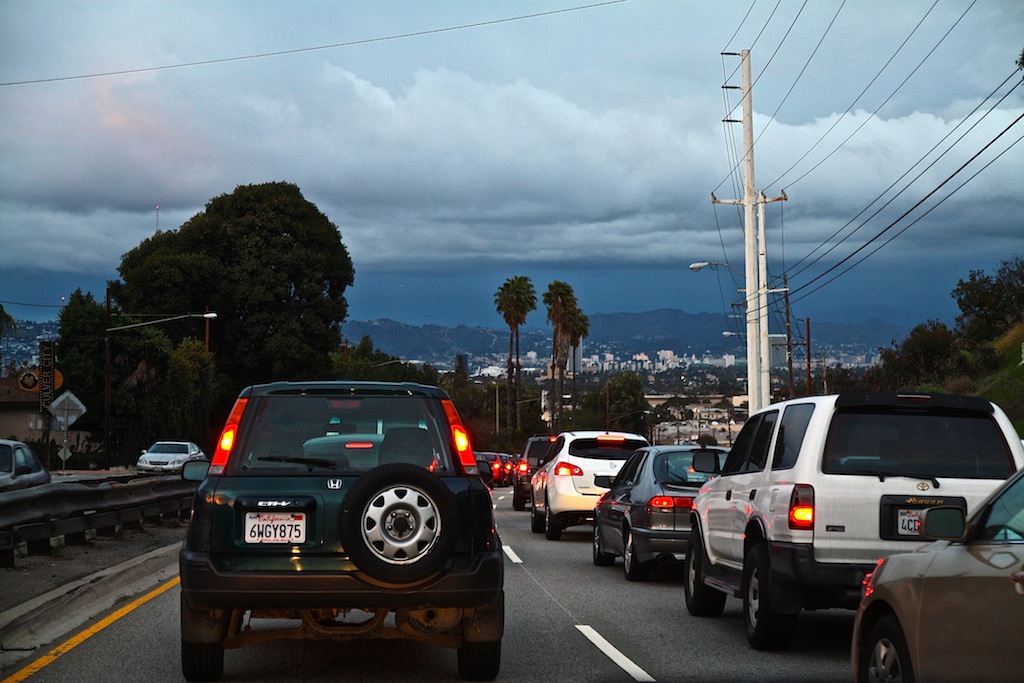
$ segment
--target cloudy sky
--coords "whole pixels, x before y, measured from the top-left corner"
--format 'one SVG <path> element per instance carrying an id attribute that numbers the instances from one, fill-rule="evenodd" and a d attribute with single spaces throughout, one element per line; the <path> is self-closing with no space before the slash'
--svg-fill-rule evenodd
<path id="1" fill-rule="evenodd" d="M 337 226 L 356 266 L 355 284 L 347 293 L 351 319 L 502 327 L 492 296 L 506 277 L 528 275 L 540 294 L 554 278 L 574 286 L 584 313 L 611 313 L 673 307 L 693 313 L 730 311 L 742 281 L 726 266 L 693 273 L 688 264 L 707 259 L 744 269 L 742 210 L 713 202 L 743 195 L 742 126 L 722 119 L 741 119 L 741 59 L 735 53 L 750 50 L 753 79 L 755 189 L 786 200 L 766 204 L 766 250 L 773 287 L 787 274 L 794 318 L 858 322 L 873 317 L 908 326 L 933 319 L 952 322 L 958 312 L 950 292 L 975 269 L 993 274 L 1003 260 L 1024 254 L 1024 90 L 1015 63 L 1024 45 L 1024 4 L 1018 0 L 734 0 L 632 0 L 575 4 L 570 0 L 272 2 L 3 0 L 0 17 L 0 302 L 17 319 L 55 319 L 61 296 L 79 287 L 101 298 L 123 255 L 157 230 L 175 230 L 217 196 L 246 184 L 291 181 Z M 527 326 L 545 326 L 544 312 L 537 311 Z"/>

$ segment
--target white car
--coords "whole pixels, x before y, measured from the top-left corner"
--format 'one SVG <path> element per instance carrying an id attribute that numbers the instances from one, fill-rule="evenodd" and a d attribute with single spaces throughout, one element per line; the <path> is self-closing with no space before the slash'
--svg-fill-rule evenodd
<path id="1" fill-rule="evenodd" d="M 721 616 L 728 596 L 742 598 L 745 628 L 750 646 L 760 650 L 784 649 L 791 643 L 800 611 L 833 608 L 858 609 L 864 579 L 882 557 L 915 551 L 929 544 L 919 531 L 925 509 L 940 506 L 959 508 L 965 515 L 973 513 L 988 496 L 1016 471 L 1024 468 L 1024 450 L 1010 420 L 1000 408 L 982 397 L 884 392 L 850 392 L 837 395 L 804 397 L 770 405 L 750 415 L 721 468 L 716 457 L 694 454 L 694 470 L 719 475 L 708 480 L 692 501 L 691 540 L 686 556 L 684 594 L 689 613 L 701 617 Z"/>
<path id="2" fill-rule="evenodd" d="M 594 508 L 633 451 L 650 444 L 645 437 L 635 433 L 607 431 L 562 432 L 555 439 L 530 480 L 533 504 L 531 528 L 534 533 L 544 532 L 548 540 L 558 540 L 565 527 L 591 523 L 594 518 Z"/>
<path id="3" fill-rule="evenodd" d="M 185 463 L 194 460 L 207 460 L 207 457 L 200 447 L 193 442 L 173 441 L 158 441 L 143 451 L 137 462 L 136 468 L 137 472 L 168 473 L 181 472 Z"/>

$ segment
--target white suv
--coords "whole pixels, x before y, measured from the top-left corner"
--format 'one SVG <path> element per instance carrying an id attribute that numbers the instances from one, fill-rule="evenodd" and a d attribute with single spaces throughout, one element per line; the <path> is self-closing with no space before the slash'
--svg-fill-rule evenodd
<path id="1" fill-rule="evenodd" d="M 536 533 L 544 532 L 548 540 L 558 540 L 565 527 L 593 522 L 596 503 L 634 450 L 650 445 L 645 437 L 634 433 L 606 431 L 561 432 L 555 439 L 530 480 L 533 504 L 531 530 Z"/>
<path id="2" fill-rule="evenodd" d="M 883 556 L 920 549 L 926 542 L 919 533 L 921 511 L 937 505 L 957 506 L 969 514 L 997 487 L 1024 464 L 1024 449 L 1010 421 L 998 407 L 982 398 L 942 395 L 906 395 L 884 392 L 818 396 L 781 402 L 754 413 L 741 431 L 719 474 L 704 485 L 693 502 L 691 539 L 686 558 L 685 601 L 691 615 L 720 616 L 727 596 L 742 597 L 748 642 L 756 649 L 782 649 L 790 644 L 800 609 L 857 608 L 863 579 Z M 716 472 L 716 457 L 694 458 L 696 471 Z"/>

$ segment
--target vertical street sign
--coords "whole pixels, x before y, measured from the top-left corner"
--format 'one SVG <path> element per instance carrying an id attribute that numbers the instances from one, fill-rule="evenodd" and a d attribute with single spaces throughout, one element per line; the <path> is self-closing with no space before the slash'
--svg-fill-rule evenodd
<path id="1" fill-rule="evenodd" d="M 54 340 L 40 340 L 40 366 L 39 407 L 40 413 L 45 414 L 53 398 L 55 370 L 54 363 Z"/>

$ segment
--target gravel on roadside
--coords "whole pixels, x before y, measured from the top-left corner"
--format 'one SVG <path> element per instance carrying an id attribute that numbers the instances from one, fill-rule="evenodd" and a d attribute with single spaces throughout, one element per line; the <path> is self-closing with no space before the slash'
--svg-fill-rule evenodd
<path id="1" fill-rule="evenodd" d="M 0 568 L 0 613 L 59 587 L 162 547 L 182 542 L 188 522 L 174 518 L 163 518 L 155 522 L 147 521 L 141 525 L 121 527 L 113 536 L 94 536 L 84 545 L 70 545 L 52 542 L 50 555 L 16 555 L 15 568 Z"/>

